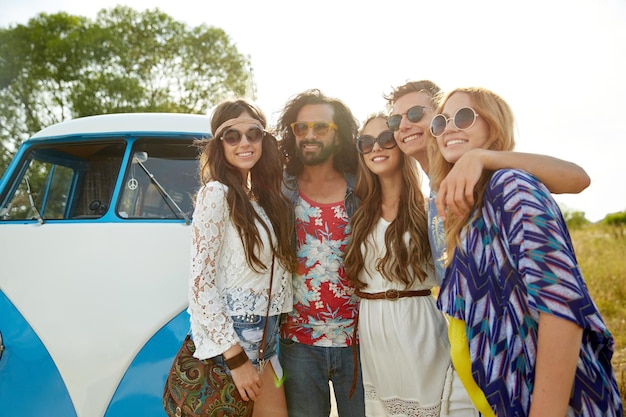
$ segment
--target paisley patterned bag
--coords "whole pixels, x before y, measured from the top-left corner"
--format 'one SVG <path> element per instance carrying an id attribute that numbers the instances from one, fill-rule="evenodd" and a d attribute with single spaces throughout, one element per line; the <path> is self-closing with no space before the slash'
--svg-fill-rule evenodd
<path id="1" fill-rule="evenodd" d="M 252 416 L 254 401 L 244 401 L 232 379 L 223 366 L 218 365 L 212 358 L 201 360 L 194 357 L 195 346 L 191 337 L 187 335 L 175 358 L 166 380 L 162 400 L 164 409 L 168 417 L 248 417 Z M 265 322 L 258 357 L 259 369 L 263 368 L 264 362 L 264 349 L 266 338 L 268 319 L 270 309 L 274 270 L 274 257 L 272 257 L 270 280 L 268 294 L 268 304 Z"/>
<path id="2" fill-rule="evenodd" d="M 211 359 L 200 360 L 192 356 L 196 347 L 188 334 L 175 358 L 167 378 L 163 395 L 163 406 L 167 415 L 171 417 L 224 417 L 235 416 L 248 417 L 252 415 L 254 401 L 243 401 L 231 377 L 224 368 Z"/>

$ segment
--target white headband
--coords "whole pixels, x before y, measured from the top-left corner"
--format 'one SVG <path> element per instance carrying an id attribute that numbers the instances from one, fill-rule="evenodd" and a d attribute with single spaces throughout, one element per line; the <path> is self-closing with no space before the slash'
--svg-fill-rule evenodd
<path id="1" fill-rule="evenodd" d="M 236 117 L 238 118 L 229 119 L 222 123 L 216 130 L 216 131 L 213 137 L 217 139 L 222 132 L 224 130 L 237 124 L 243 123 L 247 123 L 256 124 L 261 130 L 265 130 L 264 129 L 260 121 L 256 119 L 248 117 Z"/>

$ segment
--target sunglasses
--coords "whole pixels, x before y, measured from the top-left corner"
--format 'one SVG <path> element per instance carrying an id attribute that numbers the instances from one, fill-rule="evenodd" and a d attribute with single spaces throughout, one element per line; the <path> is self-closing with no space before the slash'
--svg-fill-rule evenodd
<path id="1" fill-rule="evenodd" d="M 220 138 L 222 140 L 231 146 L 235 146 L 239 144 L 244 134 L 238 130 L 231 128 L 224 132 Z M 255 144 L 261 141 L 265 134 L 263 130 L 258 127 L 252 127 L 245 132 L 246 140 L 251 144 Z"/>
<path id="2" fill-rule="evenodd" d="M 387 126 L 393 131 L 397 131 L 399 128 L 402 120 L 402 116 L 406 115 L 409 121 L 415 123 L 419 122 L 424 116 L 424 109 L 430 109 L 430 107 L 421 106 L 417 105 L 417 106 L 410 107 L 406 113 L 398 114 L 394 114 L 388 117 Z"/>
<path id="3" fill-rule="evenodd" d="M 376 139 L 372 136 L 368 135 L 364 135 L 357 138 L 356 143 L 357 150 L 362 154 L 367 154 L 373 151 L 374 145 L 377 142 L 381 148 L 386 149 L 391 149 L 398 145 L 397 144 L 394 138 L 393 132 L 389 130 L 384 130 Z"/>
<path id="4" fill-rule="evenodd" d="M 329 132 L 331 128 L 337 131 L 338 126 L 331 122 L 295 122 L 290 124 L 290 126 L 296 138 L 300 139 L 306 136 L 310 129 L 313 129 L 313 134 L 317 137 L 325 137 Z"/>
<path id="5" fill-rule="evenodd" d="M 478 115 L 472 107 L 464 107 L 457 110 L 452 118 L 447 118 L 442 114 L 438 114 L 432 119 L 430 129 L 431 133 L 434 137 L 438 137 L 442 136 L 447 126 L 449 121 L 452 121 L 455 127 L 459 130 L 465 130 L 471 128 L 474 124 Z"/>

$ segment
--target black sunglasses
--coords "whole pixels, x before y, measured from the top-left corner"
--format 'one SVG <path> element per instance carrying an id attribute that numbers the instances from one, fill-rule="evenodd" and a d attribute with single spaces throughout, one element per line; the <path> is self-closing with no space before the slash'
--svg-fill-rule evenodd
<path id="1" fill-rule="evenodd" d="M 240 143 L 243 135 L 239 130 L 232 128 L 224 132 L 220 138 L 222 140 L 231 146 L 235 146 Z M 246 140 L 251 144 L 255 144 L 261 141 L 264 136 L 265 132 L 258 127 L 252 127 L 245 132 Z"/>
<path id="2" fill-rule="evenodd" d="M 398 114 L 394 114 L 388 117 L 387 126 L 393 131 L 397 131 L 399 128 L 402 120 L 402 116 L 406 115 L 409 121 L 415 123 L 419 122 L 424 116 L 424 109 L 430 109 L 430 107 L 421 106 L 417 105 L 417 106 L 410 107 L 406 113 Z"/>
<path id="3" fill-rule="evenodd" d="M 377 139 L 370 135 L 364 135 L 357 138 L 356 142 L 356 146 L 359 153 L 363 154 L 367 154 L 373 151 L 374 145 L 376 143 L 378 143 L 380 147 L 386 149 L 391 149 L 398 145 L 395 140 L 393 132 L 389 130 L 385 130 L 380 133 Z"/>

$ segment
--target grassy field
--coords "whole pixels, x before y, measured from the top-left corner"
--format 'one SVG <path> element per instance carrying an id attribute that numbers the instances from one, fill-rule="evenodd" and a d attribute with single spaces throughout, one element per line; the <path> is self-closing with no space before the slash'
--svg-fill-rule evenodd
<path id="1" fill-rule="evenodd" d="M 588 288 L 616 342 L 615 354 L 613 358 L 613 364 L 616 374 L 623 402 L 626 403 L 626 230 L 601 224 L 591 224 L 576 230 L 570 230 L 578 261 L 583 272 Z"/>

